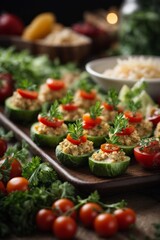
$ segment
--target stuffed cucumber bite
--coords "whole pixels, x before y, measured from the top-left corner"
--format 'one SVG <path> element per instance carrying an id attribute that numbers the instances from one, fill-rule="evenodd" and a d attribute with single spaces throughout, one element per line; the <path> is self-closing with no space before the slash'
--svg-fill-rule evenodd
<path id="1" fill-rule="evenodd" d="M 101 147 L 100 146 L 101 144 L 106 142 L 106 137 L 108 137 L 109 129 L 110 127 L 108 123 L 104 120 L 103 116 L 101 116 L 102 110 L 101 103 L 98 101 L 97 101 L 94 106 L 91 106 L 89 111 L 90 112 L 83 115 L 83 124 L 84 134 L 88 135 L 87 136 L 87 139 L 93 142 L 95 148 Z"/>
<path id="2" fill-rule="evenodd" d="M 36 119 L 38 114 L 41 110 L 41 104 L 38 98 L 38 92 L 29 90 L 27 89 L 18 88 L 13 94 L 12 96 L 5 100 L 5 112 L 8 117 L 9 118 L 14 121 L 18 122 L 22 123 L 20 124 L 34 122 Z"/>
<path id="3" fill-rule="evenodd" d="M 118 145 L 107 143 L 103 144 L 102 144 L 99 150 L 95 151 L 89 158 L 89 167 L 91 172 L 95 175 L 101 177 L 115 177 L 121 175 L 126 172 L 130 162 L 130 157 L 125 155 L 125 153 L 123 150 L 122 151 Z"/>
<path id="4" fill-rule="evenodd" d="M 81 120 L 77 120 L 75 123 L 71 124 L 68 125 L 68 133 L 66 138 L 61 142 L 59 144 L 56 148 L 56 151 L 55 151 L 57 159 L 64 165 L 71 168 L 74 168 L 82 166 L 88 165 L 88 159 L 94 151 L 93 142 L 86 139 L 88 138 L 83 134 L 82 122 Z"/>
<path id="5" fill-rule="evenodd" d="M 57 101 L 55 101 L 51 106 L 49 111 L 46 113 L 42 113 L 38 115 L 38 122 L 34 123 L 31 127 L 30 133 L 31 135 L 32 140 L 38 144 L 38 145 L 48 147 L 55 147 L 66 137 L 67 131 L 67 126 L 62 118 L 62 114 L 60 113 L 58 109 L 59 105 Z"/>
<path id="6" fill-rule="evenodd" d="M 82 114 L 83 115 L 85 111 L 80 107 L 78 106 L 74 100 L 74 96 L 72 92 L 70 91 L 67 92 L 67 93 L 60 101 L 61 104 L 60 104 L 59 108 L 63 115 L 65 123 L 73 123 L 78 119 L 82 118 Z"/>
<path id="7" fill-rule="evenodd" d="M 117 115 L 116 116 L 112 126 L 110 127 L 109 134 L 109 142 L 115 144 L 116 144 L 128 155 L 132 155 L 134 147 L 140 142 L 140 137 L 134 126 L 130 125 L 129 124 L 128 119 L 124 116 L 125 115 L 121 113 Z"/>

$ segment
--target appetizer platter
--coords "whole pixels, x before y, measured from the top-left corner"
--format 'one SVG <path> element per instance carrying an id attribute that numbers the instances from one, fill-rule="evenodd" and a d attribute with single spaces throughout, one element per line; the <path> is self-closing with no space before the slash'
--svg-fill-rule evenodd
<path id="1" fill-rule="evenodd" d="M 14 49 L 9 49 L 7 53 L 11 59 L 14 54 L 18 60 L 25 56 L 32 62 L 32 66 L 37 63 L 38 72 L 39 76 L 32 73 L 33 80 L 20 79 L 16 71 L 17 85 L 12 94 L 6 97 L 4 104 L 1 108 L 0 119 L 0 124 L 14 132 L 16 137 L 20 140 L 25 140 L 29 145 L 33 152 L 40 156 L 46 161 L 50 162 L 54 168 L 62 178 L 70 182 L 80 189 L 86 190 L 99 190 L 116 191 L 128 188 L 136 188 L 158 182 L 160 178 L 159 161 L 159 110 L 158 106 L 150 97 L 145 90 L 145 84 L 142 82 L 130 89 L 124 86 L 119 93 L 112 89 L 105 94 L 98 90 L 90 80 L 86 72 L 80 71 L 67 66 L 56 65 L 46 68 L 46 72 L 41 71 L 40 63 L 46 65 L 46 58 L 40 57 L 33 59 L 26 53 L 14 53 Z M 37 83 L 40 76 L 42 80 L 39 84 L 38 91 L 33 90 L 33 84 Z M 142 94 L 144 99 L 140 98 L 140 104 L 138 98 Z M 67 114 L 72 116 L 66 119 Z M 154 152 L 149 151 L 154 147 Z M 148 164 L 144 161 L 148 158 Z M 3 79 L 7 78 L 3 74 Z M 140 150 L 138 154 L 138 146 Z"/>

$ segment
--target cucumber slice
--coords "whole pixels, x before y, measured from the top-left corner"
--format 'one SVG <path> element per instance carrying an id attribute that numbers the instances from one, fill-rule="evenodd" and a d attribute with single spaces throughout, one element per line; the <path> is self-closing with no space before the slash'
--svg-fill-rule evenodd
<path id="1" fill-rule="evenodd" d="M 87 135 L 87 139 L 93 142 L 95 148 L 101 147 L 100 146 L 100 145 L 106 142 L 106 137 L 108 136 L 95 136 Z"/>
<path id="2" fill-rule="evenodd" d="M 119 145 L 117 144 L 120 148 L 121 149 L 125 152 L 127 156 L 131 156 L 133 153 L 134 147 L 138 145 L 129 146 L 123 145 Z"/>
<path id="3" fill-rule="evenodd" d="M 60 142 L 66 137 L 66 134 L 61 136 L 44 134 L 39 134 L 36 129 L 36 126 L 38 123 L 39 122 L 35 123 L 31 126 L 30 134 L 32 139 L 36 144 L 37 142 L 37 145 L 44 147 L 56 147 L 59 143 Z"/>
<path id="4" fill-rule="evenodd" d="M 126 156 L 126 160 L 112 163 L 108 163 L 104 161 L 97 161 L 95 160 L 91 157 L 89 157 L 89 167 L 91 172 L 95 175 L 99 177 L 115 177 L 123 174 L 127 169 L 129 165 L 130 161 L 130 157 Z"/>
<path id="5" fill-rule="evenodd" d="M 126 100 L 126 95 L 130 90 L 130 89 L 127 85 L 123 85 L 119 92 L 119 98 L 121 102 L 125 102 Z"/>
<path id="6" fill-rule="evenodd" d="M 9 99 L 6 99 L 5 104 L 5 113 L 7 116 L 9 118 L 14 121 L 19 122 L 22 124 L 34 122 L 37 118 L 38 113 L 41 111 L 41 108 L 33 110 L 24 110 L 16 107 L 12 105 L 11 98 L 7 98 Z"/>
<path id="7" fill-rule="evenodd" d="M 88 153 L 80 156 L 79 155 L 77 156 L 72 156 L 74 155 L 64 153 L 59 145 L 56 148 L 55 153 L 58 160 L 64 165 L 71 168 L 76 168 L 76 167 L 88 165 L 88 160 L 89 156 L 91 156 L 93 152 Z"/>

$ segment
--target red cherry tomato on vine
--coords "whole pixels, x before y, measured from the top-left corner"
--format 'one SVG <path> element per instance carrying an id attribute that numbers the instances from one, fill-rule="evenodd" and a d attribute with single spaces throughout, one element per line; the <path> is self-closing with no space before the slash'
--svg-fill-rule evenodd
<path id="1" fill-rule="evenodd" d="M 24 25 L 21 19 L 17 16 L 13 14 L 9 13 L 4 13 L 0 15 L 0 34 L 7 35 L 21 35 L 23 31 L 24 27 Z"/>
<path id="2" fill-rule="evenodd" d="M 102 212 L 103 209 L 102 208 L 99 204 L 95 203 L 90 202 L 92 203 L 87 203 L 82 206 L 79 211 L 79 218 L 83 225 L 87 227 L 93 227 L 93 224 L 95 219 L 98 214 Z"/>
<path id="3" fill-rule="evenodd" d="M 52 226 L 55 219 L 56 219 L 56 215 L 54 214 L 52 210 L 48 209 L 41 209 L 37 212 L 36 217 L 36 224 L 39 229 L 43 231 L 48 231 L 52 230 Z"/>
<path id="4" fill-rule="evenodd" d="M 1 193 L 6 194 L 6 189 L 4 184 L 1 180 L 0 182 L 0 192 L 3 192 Z"/>
<path id="5" fill-rule="evenodd" d="M 130 208 L 125 208 L 123 209 L 118 209 L 114 211 L 114 215 L 115 215 L 118 222 L 118 228 L 121 230 L 126 230 L 134 224 L 135 224 L 136 220 L 136 214 L 134 210 Z"/>
<path id="6" fill-rule="evenodd" d="M 77 224 L 74 219 L 68 216 L 61 216 L 57 217 L 53 223 L 52 230 L 53 230 L 53 234 L 59 239 L 64 240 L 62 239 L 66 240 L 73 239 L 76 234 L 77 230 Z"/>
<path id="7" fill-rule="evenodd" d="M 4 100 L 8 97 L 12 95 L 14 88 L 14 82 L 11 74 L 7 73 L 0 73 L 0 103 L 4 102 Z"/>
<path id="8" fill-rule="evenodd" d="M 95 219 L 94 224 L 94 228 L 97 234 L 102 237 L 110 237 L 116 234 L 118 230 L 118 223 L 116 217 L 112 214 L 106 213 L 102 213 L 98 215 Z"/>
<path id="9" fill-rule="evenodd" d="M 16 159 L 14 159 L 10 158 L 12 159 L 8 159 L 8 163 L 10 164 L 9 168 L 10 166 L 10 179 L 16 177 L 20 177 L 22 173 L 22 166 L 20 162 Z M 3 160 L 1 160 L 0 163 L 0 167 L 1 169 L 1 165 L 4 163 L 5 159 Z"/>
<path id="10" fill-rule="evenodd" d="M 52 206 L 53 211 L 56 211 L 54 212 L 58 214 L 56 215 L 62 215 L 60 214 L 65 213 L 67 212 L 74 207 L 74 205 L 73 201 L 70 201 L 72 200 L 65 198 L 61 198 L 63 199 L 59 199 L 54 202 Z M 73 213 L 72 211 L 70 216 L 74 218 L 76 218 L 77 213 L 76 212 L 74 209 Z"/>
<path id="11" fill-rule="evenodd" d="M 13 178 L 8 181 L 7 186 L 6 188 L 8 193 L 10 193 L 14 191 L 25 191 L 29 189 L 29 182 L 26 178 L 22 177 L 15 177 Z"/>

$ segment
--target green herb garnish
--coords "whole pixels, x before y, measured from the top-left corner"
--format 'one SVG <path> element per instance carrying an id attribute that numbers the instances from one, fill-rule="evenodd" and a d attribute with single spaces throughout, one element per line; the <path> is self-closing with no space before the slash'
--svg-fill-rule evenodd
<path id="1" fill-rule="evenodd" d="M 101 115 L 103 108 L 102 106 L 101 108 L 101 104 L 98 100 L 95 105 L 91 106 L 89 111 L 90 115 L 90 116 L 92 119 L 96 119 L 97 117 Z"/>
<path id="2" fill-rule="evenodd" d="M 61 103 L 64 105 L 70 103 L 74 102 L 73 101 L 74 96 L 73 95 L 72 91 L 68 91 L 66 95 L 67 96 L 65 96 L 61 99 Z"/>
<path id="3" fill-rule="evenodd" d="M 88 79 L 80 79 L 78 86 L 81 90 L 83 90 L 87 92 L 91 92 L 93 88 L 93 84 L 90 83 Z"/>
<path id="4" fill-rule="evenodd" d="M 127 106 L 125 107 L 133 113 L 136 113 L 138 109 L 139 110 L 141 107 L 142 106 L 140 101 L 134 102 L 134 101 L 130 99 L 130 100 L 127 101 Z"/>
<path id="5" fill-rule="evenodd" d="M 83 136 L 83 128 L 82 121 L 81 119 L 77 119 L 75 123 L 71 124 L 68 125 L 68 132 L 73 139 L 77 140 L 81 137 Z"/>
<path id="6" fill-rule="evenodd" d="M 120 101 L 118 97 L 118 93 L 115 89 L 112 89 L 108 90 L 106 97 L 106 101 L 109 105 L 113 106 L 116 111 L 117 109 L 117 105 L 118 105 Z"/>
<path id="7" fill-rule="evenodd" d="M 112 143 L 114 144 L 118 143 L 118 136 L 116 134 L 120 132 L 127 127 L 128 123 L 128 121 L 123 114 L 117 114 L 115 117 L 113 124 L 114 125 L 110 127 L 109 132 L 109 139 L 107 139 L 107 141 Z"/>
<path id="8" fill-rule="evenodd" d="M 43 117 L 47 117 L 47 119 L 52 120 L 54 119 L 52 118 L 61 119 L 62 119 L 62 114 L 59 110 L 59 104 L 57 100 L 55 100 L 53 104 L 51 106 L 48 112 L 44 112 L 41 114 Z"/>
<path id="9" fill-rule="evenodd" d="M 35 83 L 34 85 L 33 82 L 28 80 L 29 79 L 23 79 L 16 84 L 16 88 L 25 89 L 26 90 L 35 91 L 37 87 Z"/>

